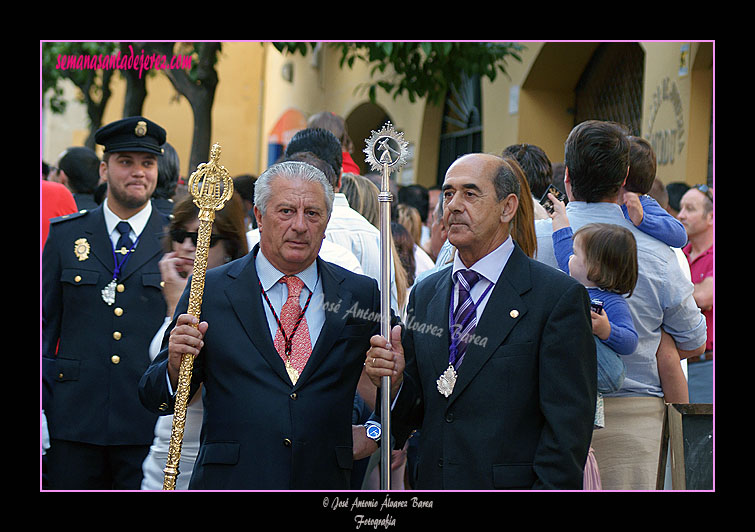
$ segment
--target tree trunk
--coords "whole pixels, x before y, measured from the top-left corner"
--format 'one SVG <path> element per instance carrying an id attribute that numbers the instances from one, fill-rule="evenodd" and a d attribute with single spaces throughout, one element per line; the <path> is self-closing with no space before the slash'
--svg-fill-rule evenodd
<path id="1" fill-rule="evenodd" d="M 192 108 L 194 124 L 193 129 L 193 137 L 188 171 L 186 175 L 190 175 L 200 163 L 208 161 L 211 142 L 212 120 L 211 115 L 218 78 L 215 68 L 216 56 L 221 47 L 221 42 L 207 42 L 205 43 L 196 43 L 195 46 L 199 54 L 199 61 L 197 65 L 192 64 L 191 75 L 183 70 L 163 70 L 179 93 L 186 97 Z M 162 54 L 169 55 L 173 53 L 173 43 L 153 43 L 153 47 Z"/>
<path id="2" fill-rule="evenodd" d="M 138 116 L 142 115 L 144 102 L 147 94 L 146 83 L 147 71 L 143 71 L 140 78 L 140 71 L 133 69 L 125 69 L 120 72 L 126 79 L 126 90 L 123 111 L 123 117 Z M 126 55 L 131 53 L 127 46 L 131 45 L 134 50 L 134 55 L 138 55 L 145 46 L 140 43 L 120 43 L 121 54 Z"/>
<path id="3" fill-rule="evenodd" d="M 113 74 L 113 70 L 102 70 L 102 87 L 100 88 L 101 94 L 99 100 L 95 100 L 92 96 L 96 85 L 94 79 L 96 72 L 93 73 L 86 85 L 79 87 L 83 93 L 88 116 L 90 121 L 90 134 L 85 142 L 85 146 L 96 150 L 95 135 L 96 132 L 102 124 L 102 119 L 108 101 L 111 94 L 110 83 Z"/>

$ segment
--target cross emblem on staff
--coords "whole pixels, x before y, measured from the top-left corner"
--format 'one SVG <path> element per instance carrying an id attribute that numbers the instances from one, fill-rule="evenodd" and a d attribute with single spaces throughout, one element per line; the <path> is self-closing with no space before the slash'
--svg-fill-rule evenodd
<path id="1" fill-rule="evenodd" d="M 367 139 L 367 145 L 364 151 L 367 157 L 366 159 L 374 171 L 382 171 L 387 167 L 396 169 L 406 163 L 408 144 L 403 138 L 403 133 L 396 132 L 389 121 L 380 131 L 373 131 L 371 138 Z"/>
<path id="2" fill-rule="evenodd" d="M 383 154 L 379 159 L 379 163 L 383 164 L 391 165 L 401 156 L 401 152 L 395 149 L 391 145 L 391 141 L 396 142 L 390 137 L 385 137 L 378 140 L 376 150 L 382 150 Z"/>

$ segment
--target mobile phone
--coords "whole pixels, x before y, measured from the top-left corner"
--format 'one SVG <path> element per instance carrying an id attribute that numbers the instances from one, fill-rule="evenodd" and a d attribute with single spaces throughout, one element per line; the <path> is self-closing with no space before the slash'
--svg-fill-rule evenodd
<path id="1" fill-rule="evenodd" d="M 554 211 L 553 204 L 548 195 L 550 193 L 560 201 L 564 202 L 564 194 L 557 188 L 551 184 L 540 199 L 539 202 L 546 210 L 551 215 Z"/>
<path id="2" fill-rule="evenodd" d="M 591 310 L 596 313 L 600 314 L 602 309 L 603 309 L 603 302 L 599 300 L 593 299 L 591 299 L 590 304 Z"/>

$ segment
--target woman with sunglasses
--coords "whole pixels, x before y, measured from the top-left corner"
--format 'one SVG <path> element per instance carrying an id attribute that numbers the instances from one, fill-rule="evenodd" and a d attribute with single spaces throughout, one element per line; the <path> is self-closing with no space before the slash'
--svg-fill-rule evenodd
<path id="1" fill-rule="evenodd" d="M 155 336 L 150 348 L 150 356 L 153 360 L 160 349 L 165 329 L 171 322 L 175 308 L 186 287 L 194 266 L 199 224 L 198 215 L 200 210 L 194 205 L 192 196 L 187 196 L 174 207 L 172 217 L 165 239 L 166 252 L 159 264 L 162 277 L 163 291 L 167 309 L 164 325 Z M 248 251 L 244 219 L 243 201 L 236 192 L 230 201 L 215 215 L 207 261 L 207 270 L 244 256 Z M 144 477 L 141 488 L 145 490 L 162 490 L 164 475 L 163 470 L 166 465 L 172 427 L 173 415 L 159 416 L 155 429 L 155 437 L 149 453 L 143 464 Z M 179 468 L 179 474 L 176 480 L 176 489 L 187 489 L 199 447 L 199 440 L 203 411 L 201 397 L 199 392 L 188 405 Z"/>

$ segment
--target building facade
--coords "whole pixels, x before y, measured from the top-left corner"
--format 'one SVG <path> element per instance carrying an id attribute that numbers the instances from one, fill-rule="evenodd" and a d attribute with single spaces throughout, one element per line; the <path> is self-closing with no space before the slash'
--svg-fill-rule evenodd
<path id="1" fill-rule="evenodd" d="M 323 43 L 306 55 L 280 53 L 268 42 L 224 42 L 216 66 L 219 79 L 213 107 L 212 140 L 223 145 L 222 162 L 231 174 L 258 174 L 280 154 L 288 140 L 314 114 L 327 109 L 345 118 L 355 148 L 352 156 L 365 173 L 363 148 L 371 133 L 389 120 L 409 143 L 409 162 L 395 175 L 400 184 L 419 183 L 429 187 L 439 183 L 448 165 L 460 154 L 478 151 L 500 154 L 505 147 L 517 143 L 533 143 L 544 149 L 553 162 L 562 162 L 564 142 L 573 125 L 587 119 L 615 120 L 624 124 L 634 133 L 651 141 L 658 157 L 658 177 L 664 182 L 713 183 L 714 125 L 714 41 L 663 42 L 522 42 L 521 62 L 509 58 L 505 74 L 493 81 L 471 78 L 451 93 L 443 105 L 431 105 L 420 99 L 412 103 L 405 97 L 396 98 L 378 89 L 376 101 L 371 103 L 363 84 L 370 80 L 369 66 L 356 63 L 351 69 L 339 66 L 340 54 Z M 192 112 L 186 99 L 179 95 L 165 76 L 158 72 L 148 78 L 148 92 L 143 114 L 167 128 L 169 141 L 181 155 L 182 172 L 191 173 L 188 162 L 193 126 Z M 53 165 L 58 154 L 68 146 L 81 145 L 88 131 L 84 114 L 72 105 L 67 115 L 53 115 L 42 106 L 42 158 Z M 103 122 L 120 119 L 126 84 L 116 81 Z"/>

